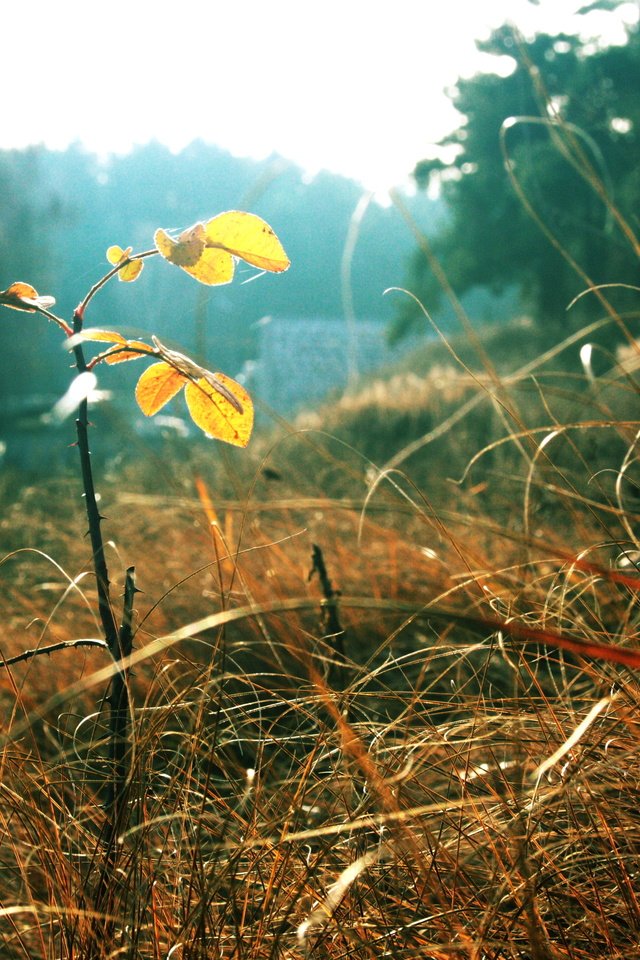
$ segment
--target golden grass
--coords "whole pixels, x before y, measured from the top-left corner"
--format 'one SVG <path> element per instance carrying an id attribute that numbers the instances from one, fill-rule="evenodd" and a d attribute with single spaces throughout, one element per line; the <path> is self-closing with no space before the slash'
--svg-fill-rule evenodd
<path id="1" fill-rule="evenodd" d="M 101 886 L 103 820 L 105 653 L 96 649 L 73 649 L 13 665 L 0 674 L 4 720 L 0 766 L 0 945 L 6 958 L 349 958 L 579 958 L 640 956 L 638 777 L 639 692 L 634 669 L 530 640 L 514 628 L 634 650 L 637 632 L 635 448 L 637 389 L 626 358 L 591 381 L 575 366 L 554 376 L 552 361 L 528 359 L 495 382 L 481 367 L 469 374 L 441 364 L 421 378 L 401 373 L 267 438 L 221 473 L 200 449 L 163 471 L 139 469 L 100 484 L 115 598 L 121 594 L 126 566 L 135 563 L 139 588 L 133 674 L 134 736 L 128 806 L 114 868 Z M 100 636 L 77 482 L 64 477 L 26 487 L 7 482 L 3 495 L 2 656 L 53 642 Z M 334 588 L 343 638 L 327 635 L 327 610 L 318 576 L 310 577 L 313 545 L 320 546 Z"/>

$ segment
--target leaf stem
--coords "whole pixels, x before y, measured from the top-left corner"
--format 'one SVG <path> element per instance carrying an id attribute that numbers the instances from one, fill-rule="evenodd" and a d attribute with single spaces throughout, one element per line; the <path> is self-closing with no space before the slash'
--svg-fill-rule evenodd
<path id="1" fill-rule="evenodd" d="M 160 354 L 156 348 L 150 347 L 145 350 L 141 348 L 124 344 L 120 347 L 115 347 L 105 351 L 97 355 L 87 362 L 87 370 L 91 370 L 99 363 L 106 360 L 110 357 L 116 356 L 120 353 L 129 353 L 136 354 L 140 356 L 147 356 L 156 357 Z"/>
<path id="2" fill-rule="evenodd" d="M 158 255 L 159 251 L 155 248 L 138 253 L 133 254 L 116 265 L 111 269 L 91 287 L 82 301 L 76 309 L 75 314 L 83 317 L 88 304 L 104 285 L 124 267 L 134 260 L 141 260 L 153 256 Z M 74 327 L 74 332 L 79 332 Z"/>
<path id="3" fill-rule="evenodd" d="M 72 336 L 73 330 L 65 321 L 48 310 L 35 304 L 32 309 L 46 317 L 49 320 L 57 324 L 67 336 Z"/>

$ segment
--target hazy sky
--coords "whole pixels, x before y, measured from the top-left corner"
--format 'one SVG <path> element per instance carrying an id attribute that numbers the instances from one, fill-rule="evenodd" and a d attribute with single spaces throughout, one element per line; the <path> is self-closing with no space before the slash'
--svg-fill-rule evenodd
<path id="1" fill-rule="evenodd" d="M 198 137 L 240 154 L 261 157 L 276 151 L 311 171 L 323 167 L 360 180 L 368 187 L 379 188 L 401 183 L 434 142 L 456 126 L 456 115 L 442 90 L 462 75 L 471 75 L 483 67 L 473 41 L 510 18 L 527 34 L 534 29 L 571 29 L 580 0 L 307 0 L 133 0 L 100 4 L 94 0 L 21 0 L 3 6 L 0 81 L 3 98 L 0 149 L 40 142 L 62 148 L 77 140 L 100 153 L 123 150 L 155 138 L 177 150 Z M 613 21 L 595 12 L 582 20 L 591 36 L 601 36 Z M 638 3 L 624 5 L 625 18 L 638 17 Z"/>

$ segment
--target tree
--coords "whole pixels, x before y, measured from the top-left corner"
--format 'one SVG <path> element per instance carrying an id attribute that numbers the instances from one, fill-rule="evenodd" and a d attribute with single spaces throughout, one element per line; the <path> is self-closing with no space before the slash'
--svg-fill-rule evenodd
<path id="1" fill-rule="evenodd" d="M 513 59 L 513 70 L 507 77 L 486 73 L 458 83 L 453 102 L 463 116 L 462 126 L 438 145 L 455 153 L 455 157 L 418 162 L 414 176 L 422 188 L 438 177 L 449 212 L 447 224 L 431 245 L 457 295 L 481 285 L 498 292 L 515 284 L 519 289 L 522 308 L 554 332 L 567 323 L 567 306 L 589 283 L 637 283 L 638 245 L 626 227 L 634 221 L 640 197 L 640 180 L 637 151 L 640 132 L 640 34 L 631 31 L 625 45 L 593 50 L 573 36 L 539 35 L 526 45 L 511 27 L 502 27 L 478 48 L 487 53 Z M 421 250 L 412 257 L 409 286 L 431 313 L 442 300 L 443 290 Z M 415 302 L 406 302 L 392 325 L 393 340 L 407 332 L 421 315 Z M 602 307 L 593 295 L 583 297 L 568 317 L 577 322 Z"/>

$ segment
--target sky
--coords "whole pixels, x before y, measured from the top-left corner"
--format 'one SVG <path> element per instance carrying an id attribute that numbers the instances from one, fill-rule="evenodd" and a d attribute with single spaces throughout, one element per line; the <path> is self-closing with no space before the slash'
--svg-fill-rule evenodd
<path id="1" fill-rule="evenodd" d="M 216 144 L 238 155 L 262 158 L 277 152 L 311 174 L 322 168 L 356 179 L 371 191 L 404 185 L 417 161 L 434 153 L 434 144 L 458 125 L 458 117 L 444 91 L 459 79 L 489 68 L 473 42 L 509 19 L 528 36 L 535 30 L 572 31 L 581 23 L 590 37 L 622 42 L 621 20 L 632 22 L 638 17 L 638 1 L 628 3 L 612 18 L 597 11 L 578 19 L 571 15 L 582 5 L 578 0 L 278 0 L 132 0 L 110 4 L 86 0 L 20 0 L 3 6 L 0 84 L 4 100 L 0 130 L 0 149 L 40 143 L 57 150 L 77 142 L 102 155 L 126 150 L 155 139 L 178 151 L 196 138 Z"/>

